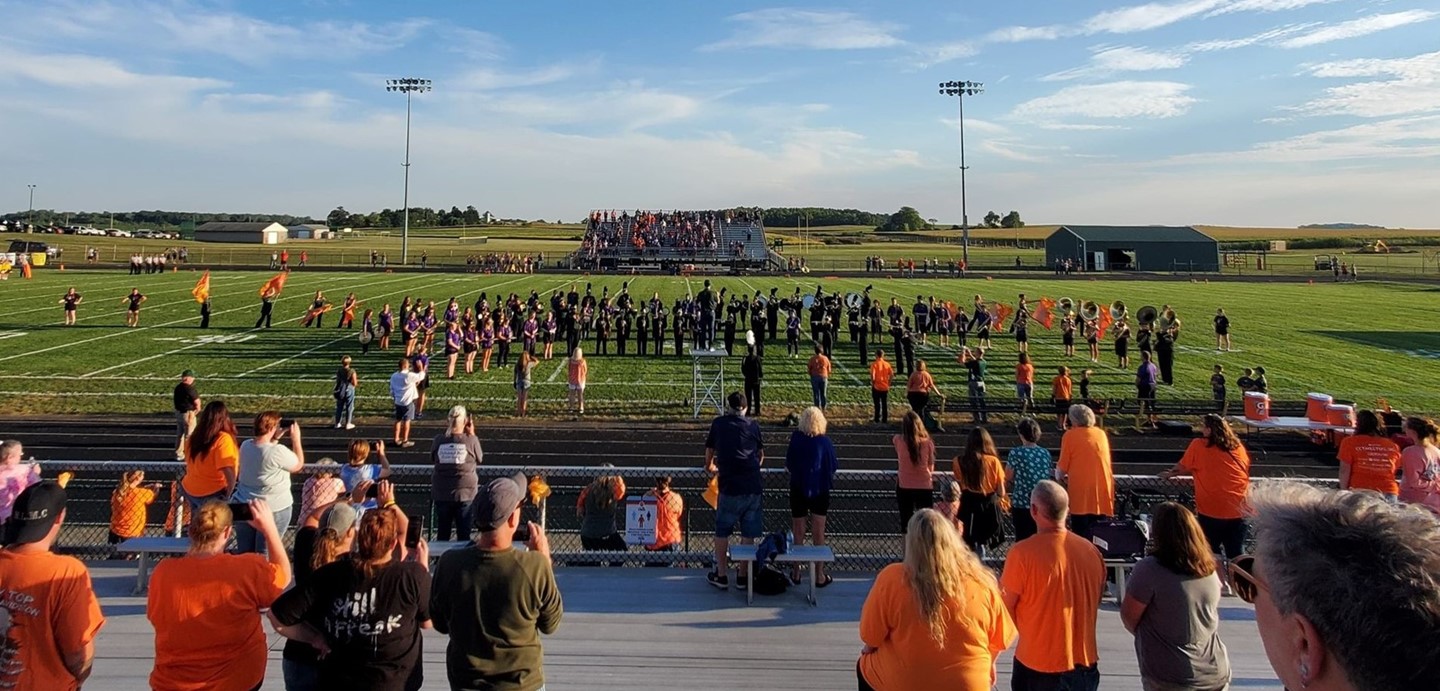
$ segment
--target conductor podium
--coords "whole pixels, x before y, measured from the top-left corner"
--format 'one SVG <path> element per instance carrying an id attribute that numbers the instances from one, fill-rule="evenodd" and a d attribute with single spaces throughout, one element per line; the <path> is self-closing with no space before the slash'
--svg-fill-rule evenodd
<path id="1" fill-rule="evenodd" d="M 708 405 L 713 405 L 716 414 L 723 412 L 726 394 L 725 390 L 724 365 L 727 355 L 725 349 L 691 349 L 693 364 L 693 389 L 692 400 L 694 405 L 693 416 L 698 419 Z"/>

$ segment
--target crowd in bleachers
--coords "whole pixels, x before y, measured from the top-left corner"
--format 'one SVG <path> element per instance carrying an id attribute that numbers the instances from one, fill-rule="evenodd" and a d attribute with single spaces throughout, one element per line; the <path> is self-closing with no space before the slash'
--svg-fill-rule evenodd
<path id="1" fill-rule="evenodd" d="M 585 237 L 582 241 L 581 255 L 593 258 L 603 254 L 626 254 L 658 256 L 662 250 L 675 250 L 685 256 L 720 255 L 723 246 L 729 256 L 745 256 L 746 244 L 753 241 L 761 220 L 754 212 L 742 210 L 707 211 L 611 211 L 593 211 L 587 220 Z M 723 228 L 737 223 L 744 227 L 745 239 L 724 237 Z"/>
<path id="2" fill-rule="evenodd" d="M 467 255 L 466 260 L 467 270 L 478 273 L 533 273 L 544 264 L 544 254 L 530 255 L 506 252 L 504 253 L 491 253 L 483 255 Z"/>

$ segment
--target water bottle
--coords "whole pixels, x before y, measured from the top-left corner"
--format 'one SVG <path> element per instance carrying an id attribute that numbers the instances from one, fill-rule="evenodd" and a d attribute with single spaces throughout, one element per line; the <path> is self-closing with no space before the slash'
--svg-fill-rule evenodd
<path id="1" fill-rule="evenodd" d="M 785 550 L 787 553 L 793 550 L 794 543 L 794 535 L 793 531 L 787 529 L 785 532 Z"/>

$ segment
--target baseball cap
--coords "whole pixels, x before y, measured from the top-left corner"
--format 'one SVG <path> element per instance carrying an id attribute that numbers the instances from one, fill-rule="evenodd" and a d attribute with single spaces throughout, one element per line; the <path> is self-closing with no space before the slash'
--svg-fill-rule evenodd
<path id="1" fill-rule="evenodd" d="M 180 374 L 181 378 L 191 377 L 190 378 L 195 377 L 195 373 L 193 369 L 186 369 Z"/>
<path id="2" fill-rule="evenodd" d="M 327 529 L 335 531 L 337 535 L 343 535 L 356 525 L 359 513 L 349 504 L 345 502 L 337 502 L 325 511 L 320 518 L 320 528 L 322 532 Z"/>
<path id="3" fill-rule="evenodd" d="M 5 544 L 10 545 L 30 544 L 43 540 L 59 519 L 66 507 L 67 495 L 65 488 L 53 481 L 42 481 L 23 490 L 16 498 L 11 516 L 5 523 Z"/>
<path id="4" fill-rule="evenodd" d="M 505 522 L 525 498 L 528 481 L 523 473 L 517 473 L 512 476 L 496 478 L 479 487 L 470 507 L 472 521 L 474 528 L 483 532 L 493 530 Z"/>

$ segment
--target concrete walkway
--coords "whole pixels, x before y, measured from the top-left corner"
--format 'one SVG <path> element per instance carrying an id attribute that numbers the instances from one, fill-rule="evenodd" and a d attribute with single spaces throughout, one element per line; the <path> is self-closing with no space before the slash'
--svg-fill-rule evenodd
<path id="1" fill-rule="evenodd" d="M 706 585 L 701 571 L 660 569 L 562 568 L 557 574 L 565 601 L 565 617 L 557 634 L 546 641 L 546 682 L 551 691 L 570 689 L 807 689 L 831 691 L 855 688 L 854 665 L 860 646 L 857 632 L 859 613 L 874 574 L 838 574 L 834 585 L 820 591 L 820 606 L 806 605 L 801 588 L 775 598 L 758 597 L 754 607 L 745 606 L 743 591 L 719 592 Z M 123 691 L 148 689 L 147 678 L 153 663 L 153 632 L 145 616 L 145 598 L 131 596 L 135 574 L 133 562 L 93 563 L 92 574 L 107 622 L 98 640 L 94 674 L 87 688 Z M 1230 651 L 1235 690 L 1281 689 L 1263 653 L 1249 605 L 1228 597 L 1222 609 L 1222 635 Z M 1104 606 L 1099 617 L 1102 687 L 1108 691 L 1141 690 L 1131 636 L 1123 630 L 1115 605 Z M 424 654 L 426 689 L 447 689 L 443 659 L 446 637 L 428 632 Z M 265 689 L 283 689 L 280 662 L 281 639 L 273 634 Z M 999 688 L 1008 689 L 1011 661 L 1008 653 L 1001 658 Z"/>

